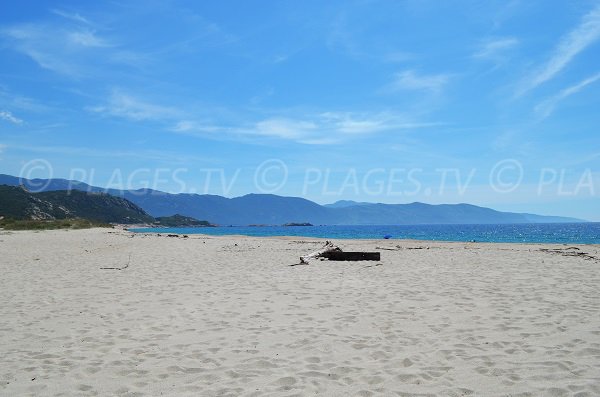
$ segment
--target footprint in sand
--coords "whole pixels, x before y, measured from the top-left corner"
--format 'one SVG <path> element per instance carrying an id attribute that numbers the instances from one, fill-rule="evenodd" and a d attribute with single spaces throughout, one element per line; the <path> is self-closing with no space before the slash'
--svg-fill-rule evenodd
<path id="1" fill-rule="evenodd" d="M 288 387 L 292 386 L 297 383 L 297 380 L 293 377 L 283 377 L 273 382 L 273 384 L 284 387 Z"/>

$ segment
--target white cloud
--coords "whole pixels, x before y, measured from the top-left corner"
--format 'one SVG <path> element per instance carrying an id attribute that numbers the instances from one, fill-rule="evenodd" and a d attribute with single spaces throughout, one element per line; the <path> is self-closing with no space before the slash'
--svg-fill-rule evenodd
<path id="1" fill-rule="evenodd" d="M 90 70 L 96 69 L 98 64 L 109 61 L 119 61 L 111 56 L 115 50 L 109 48 L 115 46 L 96 32 L 87 27 L 58 25 L 51 24 L 24 24 L 16 25 L 0 30 L 0 37 L 5 44 L 14 50 L 23 54 L 31 59 L 41 67 L 60 74 L 76 77 L 87 74 L 91 74 Z"/>
<path id="2" fill-rule="evenodd" d="M 99 106 L 88 108 L 91 111 L 107 115 L 125 118 L 136 121 L 174 119 L 181 115 L 180 111 L 172 107 L 158 105 L 145 101 L 139 99 L 133 96 L 115 90 L 106 104 Z"/>
<path id="3" fill-rule="evenodd" d="M 600 38 L 600 5 L 597 5 L 594 9 L 584 16 L 580 24 L 573 30 L 563 36 L 551 55 L 549 60 L 523 81 L 517 91 L 517 95 L 522 95 L 551 79 L 568 65 L 573 59 L 578 54 Z"/>
<path id="4" fill-rule="evenodd" d="M 388 85 L 388 89 L 393 91 L 406 90 L 417 90 L 428 91 L 434 93 L 440 92 L 449 81 L 450 76 L 446 74 L 426 75 L 420 75 L 411 70 L 407 70 L 396 74 L 391 84 Z"/>
<path id="5" fill-rule="evenodd" d="M 202 137 L 214 137 L 223 138 L 243 132 L 241 128 L 218 125 L 209 121 L 204 121 L 197 118 L 197 114 L 189 109 L 155 103 L 141 98 L 141 95 L 134 95 L 124 92 L 120 89 L 114 89 L 110 96 L 106 99 L 105 103 L 95 106 L 86 108 L 87 111 L 99 114 L 105 117 L 113 117 L 131 120 L 137 122 L 155 122 L 166 131 L 186 135 Z"/>
<path id="6" fill-rule="evenodd" d="M 191 120 L 181 120 L 176 123 L 171 129 L 171 131 L 181 133 L 187 133 L 191 135 L 195 135 L 198 133 L 210 133 L 225 132 L 225 128 L 213 125 L 206 124 Z"/>
<path id="7" fill-rule="evenodd" d="M 104 105 L 89 108 L 87 110 L 107 116 L 123 118 L 135 121 L 155 121 L 163 124 L 166 131 L 193 136 L 221 139 L 234 139 L 273 138 L 307 144 L 329 144 L 343 141 L 359 136 L 391 131 L 426 128 L 443 125 L 440 123 L 420 122 L 407 115 L 390 112 L 326 112 L 287 116 L 266 117 L 254 122 L 223 123 L 218 120 L 208 118 L 202 119 L 196 114 L 188 109 L 183 109 L 155 104 L 124 93 L 119 90 L 115 90 Z"/>
<path id="8" fill-rule="evenodd" d="M 418 123 L 408 120 L 406 116 L 396 114 L 388 112 L 384 112 L 365 114 L 346 112 L 328 112 L 320 114 L 322 124 L 339 133 L 352 135 L 377 133 L 382 131 L 395 129 L 396 130 L 428 127 L 441 124 L 437 123 Z"/>
<path id="9" fill-rule="evenodd" d="M 51 48 L 56 47 L 52 43 L 55 39 L 54 35 L 43 31 L 43 29 L 33 25 L 21 25 L 6 29 L 1 32 L 2 36 L 10 42 L 15 50 L 22 53 L 30 58 L 41 67 L 47 69 L 66 74 L 74 72 L 69 65 L 55 55 Z"/>
<path id="10" fill-rule="evenodd" d="M 185 120 L 184 120 L 177 123 L 176 124 L 172 129 L 173 131 L 178 132 L 186 132 L 195 130 L 197 127 L 197 123 L 193 121 Z"/>
<path id="11" fill-rule="evenodd" d="M 600 80 L 600 73 L 598 73 L 574 85 L 562 90 L 556 95 L 547 99 L 536 106 L 535 110 L 540 116 L 543 119 L 551 115 L 554 110 L 559 102 L 572 95 L 575 94 L 583 89 L 599 80 Z"/>
<path id="12" fill-rule="evenodd" d="M 484 40 L 480 45 L 479 49 L 473 54 L 473 57 L 476 58 L 497 61 L 503 60 L 506 52 L 519 44 L 519 40 L 515 38 L 511 37 L 505 37 L 503 38 L 492 38 Z"/>
<path id="13" fill-rule="evenodd" d="M 77 13 L 72 13 L 57 9 L 53 9 L 52 12 L 53 13 L 57 15 L 70 20 L 88 25 L 91 25 L 91 22 Z"/>
<path id="14" fill-rule="evenodd" d="M 45 104 L 39 103 L 38 101 L 31 98 L 20 95 L 13 92 L 0 85 L 0 108 L 5 108 L 18 109 L 22 111 L 33 112 L 40 112 L 38 113 L 53 111 L 51 107 Z"/>
<path id="15" fill-rule="evenodd" d="M 312 120 L 278 117 L 264 119 L 251 125 L 234 128 L 227 130 L 242 137 L 257 139 L 255 138 L 267 138 L 283 140 L 312 145 L 321 145 L 335 143 L 339 142 L 338 137 L 334 137 L 330 131 L 326 131 L 320 124 Z"/>
<path id="16" fill-rule="evenodd" d="M 210 137 L 258 137 L 273 138 L 314 145 L 321 144 L 329 144 L 341 141 L 344 136 L 373 133 L 391 128 L 383 120 L 373 119 L 358 119 L 350 113 L 336 113 L 329 112 L 303 118 L 277 117 L 267 118 L 251 124 L 243 124 L 232 126 L 220 126 L 208 123 L 188 120 L 179 121 L 169 130 L 173 132 L 195 136 Z"/>
<path id="17" fill-rule="evenodd" d="M 271 118 L 260 121 L 250 128 L 240 128 L 234 130 L 243 134 L 265 136 L 295 141 L 299 143 L 317 145 L 330 144 L 342 142 L 357 136 L 373 134 L 382 132 L 432 127 L 440 125 L 440 123 L 426 123 L 412 122 L 405 116 L 387 112 L 373 113 L 339 112 L 325 112 L 311 116 L 307 115 L 301 119 L 295 118 Z"/>
<path id="18" fill-rule="evenodd" d="M 109 47 L 112 45 L 105 40 L 97 36 L 94 32 L 90 31 L 85 31 L 81 30 L 67 33 L 66 37 L 70 43 L 84 47 Z"/>
<path id="19" fill-rule="evenodd" d="M 20 119 L 14 116 L 11 112 L 5 110 L 1 110 L 3 111 L 0 111 L 0 119 L 7 121 L 14 124 L 22 124 L 23 120 Z"/>
<path id="20" fill-rule="evenodd" d="M 301 139 L 301 138 L 313 135 L 317 130 L 318 126 L 314 122 L 281 118 L 270 118 L 256 123 L 253 133 L 260 135 L 275 137 L 286 139 Z"/>
<path id="21" fill-rule="evenodd" d="M 224 139 L 278 139 L 313 145 L 323 145 L 343 142 L 356 137 L 379 133 L 386 131 L 394 131 L 425 128 L 443 125 L 439 123 L 427 123 L 411 121 L 408 117 L 388 112 L 372 113 L 342 112 L 323 112 L 314 114 L 308 114 L 301 117 L 269 117 L 253 123 L 245 123 L 234 125 L 220 125 L 216 123 L 202 122 L 188 119 L 177 121 L 168 130 L 172 132 L 194 136 Z"/>

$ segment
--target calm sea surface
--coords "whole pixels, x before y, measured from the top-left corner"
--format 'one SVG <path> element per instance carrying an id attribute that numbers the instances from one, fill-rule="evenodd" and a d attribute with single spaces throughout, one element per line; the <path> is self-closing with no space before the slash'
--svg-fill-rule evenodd
<path id="1" fill-rule="evenodd" d="M 392 239 L 409 239 L 465 242 L 470 241 L 487 242 L 536 243 L 595 244 L 600 244 L 600 223 L 578 223 L 576 224 L 518 224 L 478 225 L 408 225 L 386 226 L 291 226 L 287 227 L 279 226 L 247 227 L 179 228 L 146 228 L 130 229 L 135 232 L 185 234 L 230 235 L 241 235 L 265 237 L 272 236 L 294 236 L 336 239 L 381 239 L 387 236 Z"/>

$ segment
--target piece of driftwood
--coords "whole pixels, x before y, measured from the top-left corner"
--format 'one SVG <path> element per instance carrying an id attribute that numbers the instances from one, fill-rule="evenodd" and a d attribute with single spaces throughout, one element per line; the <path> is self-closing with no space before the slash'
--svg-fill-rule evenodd
<path id="1" fill-rule="evenodd" d="M 329 251 L 322 254 L 321 256 L 329 260 L 336 261 L 380 261 L 380 252 L 353 252 L 333 251 Z"/>
<path id="2" fill-rule="evenodd" d="M 297 265 L 308 265 L 310 260 L 315 259 L 326 259 L 334 261 L 380 261 L 380 252 L 344 252 L 340 248 L 329 241 L 327 241 L 324 247 L 310 254 L 300 257 L 300 263 Z"/>
<path id="3" fill-rule="evenodd" d="M 309 260 L 314 259 L 320 258 L 324 254 L 330 252 L 342 252 L 341 248 L 340 248 L 329 241 L 326 241 L 326 243 L 324 247 L 319 250 L 316 251 L 307 255 L 300 257 L 300 263 L 298 264 L 304 264 L 308 265 L 309 264 Z"/>
<path id="4" fill-rule="evenodd" d="M 364 266 L 363 268 L 369 268 L 379 266 L 383 266 L 383 264 L 381 263 L 376 263 L 378 264 L 373 264 Z"/>
<path id="5" fill-rule="evenodd" d="M 552 254 L 556 254 L 564 256 L 569 256 L 578 257 L 582 258 L 586 260 L 592 260 L 600 263 L 600 258 L 594 256 L 585 252 L 580 251 L 580 249 L 576 247 L 569 247 L 562 249 L 548 249 L 544 248 L 540 249 L 540 251 Z"/>
<path id="6" fill-rule="evenodd" d="M 127 264 L 121 267 L 102 267 L 99 269 L 104 270 L 123 270 L 129 267 L 131 260 L 131 255 L 130 253 L 129 258 Z"/>

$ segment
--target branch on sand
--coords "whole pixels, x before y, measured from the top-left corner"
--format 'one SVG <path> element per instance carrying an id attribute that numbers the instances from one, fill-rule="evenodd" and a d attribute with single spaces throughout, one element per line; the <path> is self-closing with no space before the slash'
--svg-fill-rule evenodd
<path id="1" fill-rule="evenodd" d="M 309 261 L 315 259 L 322 258 L 326 253 L 331 252 L 342 252 L 341 248 L 340 248 L 329 241 L 326 241 L 324 247 L 314 252 L 304 256 L 300 256 L 300 263 L 291 266 L 302 265 L 309 265 Z"/>
<path id="2" fill-rule="evenodd" d="M 585 252 L 582 252 L 579 248 L 575 247 L 567 247 L 569 248 L 557 249 L 548 249 L 544 248 L 540 249 L 540 251 L 552 254 L 556 254 L 564 256 L 569 256 L 578 257 L 582 258 L 586 260 L 592 260 L 600 263 L 600 258 L 594 256 Z"/>
<path id="3" fill-rule="evenodd" d="M 300 263 L 295 265 L 308 265 L 312 259 L 327 259 L 331 261 L 380 261 L 380 252 L 347 252 L 343 250 L 329 241 L 327 241 L 324 247 L 310 254 L 300 257 Z"/>
<path id="4" fill-rule="evenodd" d="M 102 267 L 99 269 L 104 270 L 123 270 L 129 267 L 131 260 L 131 255 L 130 253 L 128 261 L 126 265 L 122 267 Z"/>

